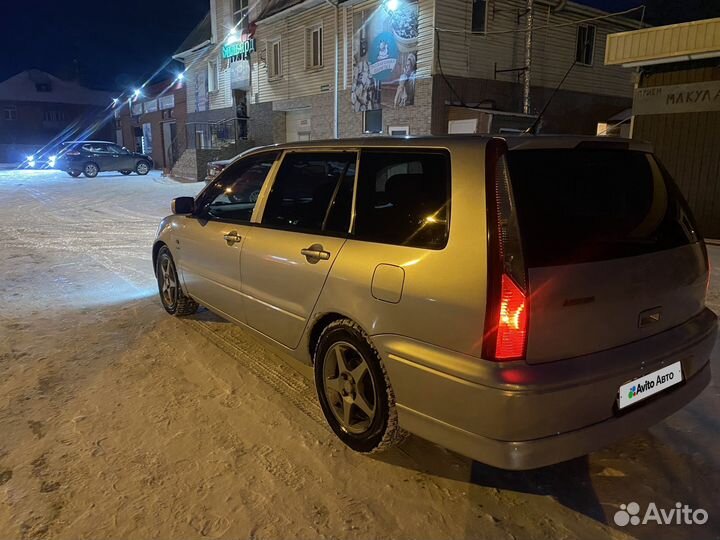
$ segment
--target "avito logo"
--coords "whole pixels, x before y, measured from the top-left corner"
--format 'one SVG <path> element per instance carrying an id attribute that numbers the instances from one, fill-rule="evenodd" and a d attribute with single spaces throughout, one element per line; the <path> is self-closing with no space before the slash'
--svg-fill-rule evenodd
<path id="1" fill-rule="evenodd" d="M 637 525 L 651 523 L 655 523 L 659 525 L 704 525 L 708 520 L 708 514 L 706 510 L 702 509 L 693 509 L 688 505 L 677 502 L 671 510 L 659 509 L 654 502 L 650 503 L 642 517 L 640 517 L 641 509 L 640 505 L 634 501 L 629 503 L 620 505 L 620 510 L 615 513 L 614 517 L 614 521 L 616 525 L 623 527 L 629 525 Z"/>

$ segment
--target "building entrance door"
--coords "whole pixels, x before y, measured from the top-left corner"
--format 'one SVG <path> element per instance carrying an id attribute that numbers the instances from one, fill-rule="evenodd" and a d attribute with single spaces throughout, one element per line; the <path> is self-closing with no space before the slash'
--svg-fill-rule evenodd
<path id="1" fill-rule="evenodd" d="M 172 169 L 177 157 L 177 144 L 176 140 L 177 136 L 177 127 L 176 122 L 166 122 L 162 124 L 163 128 L 162 131 L 164 163 L 164 168 Z"/>

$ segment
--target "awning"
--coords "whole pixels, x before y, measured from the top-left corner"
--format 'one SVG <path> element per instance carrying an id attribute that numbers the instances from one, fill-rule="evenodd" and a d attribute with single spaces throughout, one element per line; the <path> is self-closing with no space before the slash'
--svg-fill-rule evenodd
<path id="1" fill-rule="evenodd" d="M 650 28 L 608 35 L 605 56 L 605 65 L 621 65 L 629 67 L 695 60 L 720 57 L 720 18 L 710 19 Z"/>

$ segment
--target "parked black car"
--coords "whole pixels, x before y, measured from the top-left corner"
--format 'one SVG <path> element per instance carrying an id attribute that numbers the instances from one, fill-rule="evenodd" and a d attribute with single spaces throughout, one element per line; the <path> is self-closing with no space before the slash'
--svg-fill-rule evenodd
<path id="1" fill-rule="evenodd" d="M 126 176 L 134 172 L 140 175 L 146 175 L 153 167 L 153 160 L 148 155 L 132 152 L 114 143 L 102 141 L 75 141 L 64 143 L 56 161 L 55 168 L 65 171 L 73 177 L 77 177 L 83 174 L 89 178 L 95 178 L 100 172 L 109 171 L 117 171 Z"/>

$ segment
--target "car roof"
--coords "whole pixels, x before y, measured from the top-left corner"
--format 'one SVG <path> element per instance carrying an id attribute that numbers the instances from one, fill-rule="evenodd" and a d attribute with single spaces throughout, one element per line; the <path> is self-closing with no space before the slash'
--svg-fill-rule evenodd
<path id="1" fill-rule="evenodd" d="M 90 143 L 95 144 L 118 144 L 110 141 L 87 140 L 79 140 L 77 141 L 67 141 L 62 143 L 63 145 L 82 144 L 86 144 Z"/>
<path id="2" fill-rule="evenodd" d="M 492 139 L 496 138 L 505 140 L 510 150 L 543 149 L 571 149 L 582 145 L 603 146 L 651 152 L 653 148 L 647 143 L 631 139 L 615 137 L 576 135 L 520 135 L 458 134 L 455 135 L 390 137 L 392 136 L 371 136 L 358 138 L 332 139 L 286 143 L 257 147 L 243 153 L 242 156 L 251 155 L 258 151 L 313 148 L 396 147 L 419 147 L 428 146 L 441 147 L 457 144 L 483 144 Z"/>

